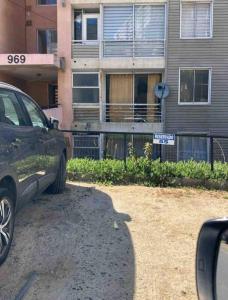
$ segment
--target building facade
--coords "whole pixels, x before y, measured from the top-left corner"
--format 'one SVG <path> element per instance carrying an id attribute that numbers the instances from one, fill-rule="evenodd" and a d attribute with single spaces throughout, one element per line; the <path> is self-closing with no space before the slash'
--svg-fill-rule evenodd
<path id="1" fill-rule="evenodd" d="M 0 14 L 4 23 L 0 30 L 0 80 L 15 84 L 31 95 L 45 110 L 48 115 L 54 115 L 60 119 L 61 127 L 67 129 L 74 129 L 84 133 L 68 136 L 70 152 L 73 156 L 99 158 L 106 156 L 121 158 L 123 154 L 123 139 L 112 132 L 129 132 L 128 141 L 132 143 L 139 155 L 142 153 L 144 143 L 151 140 L 151 133 L 156 132 L 178 133 L 225 134 L 227 126 L 226 116 L 228 112 L 227 102 L 228 88 L 226 82 L 228 78 L 227 55 L 228 40 L 225 35 L 228 24 L 226 20 L 228 5 L 222 0 L 104 0 L 22 0 L 18 1 L 10 0 L 0 5 Z M 178 139 L 177 144 L 167 156 L 171 160 L 192 158 L 207 160 L 209 156 L 208 138 L 185 137 Z M 166 82 L 170 88 L 170 95 L 162 103 L 155 97 L 154 88 L 158 82 Z M 154 157 L 159 156 L 159 150 L 154 146 Z M 106 133 L 98 134 L 86 134 L 92 131 L 101 131 Z M 136 135 L 143 131 L 146 136 Z"/>

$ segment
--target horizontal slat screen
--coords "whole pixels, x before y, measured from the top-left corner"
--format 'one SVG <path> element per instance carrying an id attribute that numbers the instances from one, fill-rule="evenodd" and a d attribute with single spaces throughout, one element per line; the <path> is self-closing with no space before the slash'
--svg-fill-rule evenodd
<path id="1" fill-rule="evenodd" d="M 104 40 L 132 40 L 133 38 L 133 6 L 106 6 L 108 7 L 104 7 Z"/>
<path id="2" fill-rule="evenodd" d="M 139 6 L 135 6 L 135 39 L 138 40 L 145 40 L 164 39 L 165 33 L 165 6 L 163 5 L 141 5 Z"/>

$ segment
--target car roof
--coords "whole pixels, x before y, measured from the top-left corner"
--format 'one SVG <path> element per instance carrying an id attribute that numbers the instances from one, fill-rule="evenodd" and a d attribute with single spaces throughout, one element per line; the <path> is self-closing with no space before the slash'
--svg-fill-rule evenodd
<path id="1" fill-rule="evenodd" d="M 9 90 L 20 92 L 24 94 L 25 94 L 23 91 L 16 87 L 10 84 L 3 82 L 0 81 L 0 88 L 5 88 Z"/>

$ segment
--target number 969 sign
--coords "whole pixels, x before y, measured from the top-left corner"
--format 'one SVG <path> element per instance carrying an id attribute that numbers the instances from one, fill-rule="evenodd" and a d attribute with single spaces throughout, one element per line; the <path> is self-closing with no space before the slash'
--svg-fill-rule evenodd
<path id="1" fill-rule="evenodd" d="M 24 64 L 26 62 L 26 58 L 25 55 L 8 55 L 7 60 L 8 58 L 8 63 L 11 64 Z"/>

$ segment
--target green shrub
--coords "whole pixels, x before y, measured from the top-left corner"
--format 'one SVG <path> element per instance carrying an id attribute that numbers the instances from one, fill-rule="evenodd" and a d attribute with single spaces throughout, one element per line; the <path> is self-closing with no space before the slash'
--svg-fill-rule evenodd
<path id="1" fill-rule="evenodd" d="M 178 179 L 189 179 L 198 180 L 201 182 L 207 181 L 220 182 L 222 183 L 228 180 L 228 164 L 224 164 L 216 161 L 214 167 L 214 172 L 212 172 L 208 163 L 191 161 L 185 162 L 181 161 L 176 163 L 172 162 L 161 162 L 158 160 L 153 161 L 143 157 L 136 159 L 133 157 L 128 159 L 127 160 L 127 167 L 124 166 L 124 161 L 120 160 L 113 160 L 109 159 L 96 161 L 97 160 L 83 159 L 73 159 L 69 161 L 67 166 L 68 176 L 70 180 L 82 180 L 113 184 L 128 184 L 132 183 L 153 186 L 169 186 L 178 185 Z"/>

